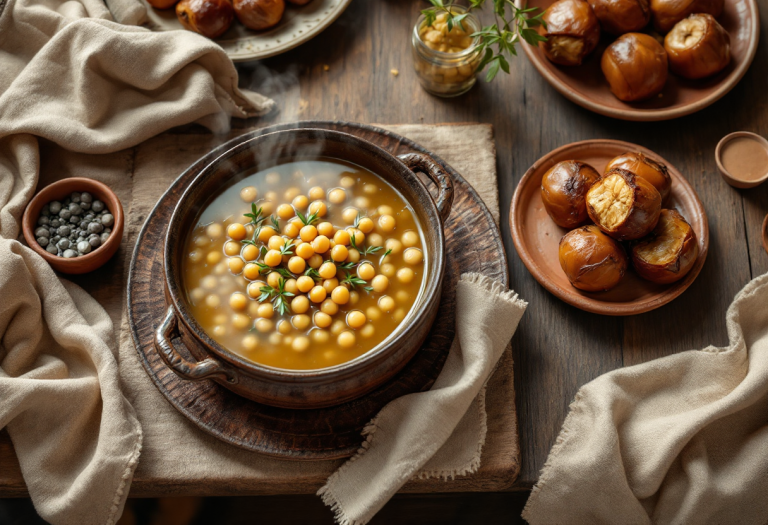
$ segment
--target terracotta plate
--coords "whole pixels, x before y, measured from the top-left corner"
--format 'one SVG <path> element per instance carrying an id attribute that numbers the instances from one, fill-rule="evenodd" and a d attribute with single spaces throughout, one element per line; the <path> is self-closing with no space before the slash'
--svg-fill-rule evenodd
<path id="1" fill-rule="evenodd" d="M 238 62 L 263 59 L 283 53 L 309 40 L 321 32 L 337 19 L 353 0 L 311 0 L 306 6 L 287 5 L 282 19 L 278 25 L 272 29 L 258 32 L 247 29 L 235 18 L 230 29 L 223 35 L 214 41 L 223 48 L 234 62 Z M 153 31 L 183 30 L 174 9 L 160 10 L 154 8 L 143 0 L 147 8 L 148 21 L 146 26 Z"/>
<path id="2" fill-rule="evenodd" d="M 603 51 L 615 38 L 604 33 L 597 48 L 581 66 L 573 67 L 559 66 L 550 62 L 539 48 L 523 43 L 523 48 L 536 69 L 556 90 L 572 101 L 596 113 L 627 120 L 640 121 L 657 121 L 671 119 L 694 113 L 712 104 L 732 89 L 744 75 L 756 53 L 759 37 L 759 14 L 756 0 L 725 0 L 724 12 L 717 20 L 728 31 L 731 41 L 732 61 L 721 73 L 708 79 L 692 81 L 671 74 L 660 97 L 637 103 L 625 103 L 616 98 L 611 92 L 601 70 L 600 63 Z M 528 7 L 547 8 L 555 0 L 527 0 Z M 522 0 L 515 0 L 519 6 Z"/>
<path id="3" fill-rule="evenodd" d="M 709 231 L 706 213 L 695 191 L 675 167 L 655 153 L 643 147 L 631 143 L 604 139 L 573 143 L 554 150 L 537 161 L 522 178 L 513 197 L 510 215 L 510 223 L 513 240 L 519 256 L 536 280 L 549 291 L 562 300 L 583 310 L 595 313 L 618 316 L 638 314 L 655 309 L 671 301 L 682 293 L 697 277 L 705 261 L 709 243 Z M 697 237 L 700 252 L 694 267 L 681 281 L 668 285 L 655 284 L 642 279 L 630 270 L 618 286 L 607 292 L 593 293 L 580 291 L 572 286 L 561 269 L 558 256 L 558 243 L 567 230 L 559 227 L 549 217 L 542 202 L 540 188 L 543 175 L 556 163 L 566 160 L 579 160 L 590 164 L 602 174 L 609 160 L 627 151 L 638 151 L 666 164 L 672 179 L 671 195 L 663 207 L 677 209 L 691 225 Z"/>

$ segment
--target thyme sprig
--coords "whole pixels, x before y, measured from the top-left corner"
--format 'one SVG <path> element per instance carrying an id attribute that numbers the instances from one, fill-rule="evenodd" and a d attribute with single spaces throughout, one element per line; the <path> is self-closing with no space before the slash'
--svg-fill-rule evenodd
<path id="1" fill-rule="evenodd" d="M 296 214 L 299 219 L 305 226 L 310 225 L 319 220 L 319 216 L 317 211 L 306 216 L 296 209 Z"/>
<path id="2" fill-rule="evenodd" d="M 260 287 L 261 294 L 257 300 L 261 302 L 269 301 L 273 304 L 273 309 L 277 311 L 281 315 L 283 315 L 290 310 L 287 298 L 295 296 L 293 293 L 285 291 L 285 281 L 282 277 L 278 283 L 278 289 L 268 285 Z"/>
<path id="3" fill-rule="evenodd" d="M 311 277 L 315 282 L 318 282 L 322 280 L 322 278 L 319 273 L 317 269 L 312 268 L 308 268 L 304 273 L 303 275 Z"/>
<path id="4" fill-rule="evenodd" d="M 341 282 L 340 284 L 347 284 L 350 288 L 354 288 L 357 286 L 363 286 L 363 289 L 368 292 L 373 291 L 373 287 L 365 286 L 367 282 L 359 277 L 346 272 L 346 276 Z"/>
<path id="5" fill-rule="evenodd" d="M 389 249 L 381 256 L 379 264 L 383 264 L 384 259 L 393 251 L 390 249 Z"/>
<path id="6" fill-rule="evenodd" d="M 255 203 L 251 203 L 251 213 L 245 213 L 244 216 L 250 218 L 251 220 L 249 224 L 252 224 L 257 227 L 261 225 L 267 218 L 266 216 L 262 216 L 263 209 L 260 207 L 257 208 Z"/>
<path id="7" fill-rule="evenodd" d="M 510 74 L 509 62 L 506 57 L 517 56 L 516 45 L 521 39 L 535 46 L 541 41 L 546 41 L 546 38 L 540 35 L 536 28 L 540 26 L 546 27 L 546 22 L 542 19 L 544 12 L 533 15 L 539 8 L 518 8 L 512 0 L 470 0 L 465 12 L 454 13 L 455 0 L 429 0 L 433 7 L 422 10 L 427 27 L 433 25 L 439 13 L 446 13 L 446 22 L 449 32 L 457 25 L 466 30 L 463 21 L 472 10 L 483 8 L 486 3 L 493 4 L 492 10 L 496 23 L 489 26 L 485 26 L 469 36 L 479 37 L 478 49 L 483 57 L 477 68 L 478 73 L 488 66 L 486 81 L 491 82 L 500 70 Z"/>
<path id="8" fill-rule="evenodd" d="M 292 250 L 295 246 L 296 245 L 289 240 L 286 240 L 283 245 L 279 250 L 281 255 L 284 256 L 289 255 L 293 255 L 293 251 Z"/>
<path id="9" fill-rule="evenodd" d="M 355 234 L 351 234 L 350 243 L 353 248 L 360 252 L 361 256 L 365 256 L 370 254 L 374 254 L 383 249 L 383 247 L 379 246 L 373 246 L 369 247 L 359 246 L 356 243 Z"/>

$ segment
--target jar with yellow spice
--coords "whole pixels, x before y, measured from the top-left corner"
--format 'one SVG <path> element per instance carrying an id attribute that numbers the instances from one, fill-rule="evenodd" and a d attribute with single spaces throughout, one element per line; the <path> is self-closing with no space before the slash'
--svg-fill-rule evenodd
<path id="1" fill-rule="evenodd" d="M 445 97 L 458 96 L 468 91 L 476 82 L 476 72 L 481 60 L 481 52 L 478 48 L 481 39 L 470 36 L 481 28 L 478 20 L 461 6 L 451 6 L 452 15 L 467 15 L 449 29 L 448 16 L 445 12 L 438 14 L 429 26 L 424 15 L 420 16 L 414 28 L 412 39 L 412 45 L 415 70 L 424 89 L 434 95 Z"/>

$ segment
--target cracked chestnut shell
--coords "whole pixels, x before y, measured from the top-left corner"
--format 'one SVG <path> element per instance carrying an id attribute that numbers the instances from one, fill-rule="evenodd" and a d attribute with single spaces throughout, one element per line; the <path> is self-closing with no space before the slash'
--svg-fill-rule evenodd
<path id="1" fill-rule="evenodd" d="M 730 37 L 723 27 L 710 14 L 694 14 L 677 23 L 665 37 L 664 46 L 668 55 L 669 65 L 672 72 L 688 79 L 701 79 L 717 73 L 727 66 L 731 59 L 730 48 Z"/>
<path id="2" fill-rule="evenodd" d="M 663 209 L 661 213 L 658 223 L 651 233 L 645 238 L 633 244 L 631 251 L 632 263 L 637 273 L 644 279 L 661 284 L 668 284 L 682 279 L 692 268 L 699 254 L 699 248 L 695 233 L 689 223 L 675 210 Z"/>
<path id="3" fill-rule="evenodd" d="M 623 277 L 628 266 L 628 260 L 623 248 L 618 242 L 606 235 L 597 226 L 589 225 L 570 231 L 559 242 L 559 259 L 562 269 L 572 285 L 578 289 L 590 292 L 606 291 L 616 286 Z"/>
<path id="4" fill-rule="evenodd" d="M 189 30 L 194 31 L 209 38 L 216 38 L 222 35 L 230 26 L 234 17 L 233 7 L 228 0 L 181 0 L 176 6 L 176 15 L 182 26 Z"/>
<path id="5" fill-rule="evenodd" d="M 649 0 L 588 0 L 595 14 L 599 21 L 602 30 L 615 35 L 619 35 L 630 32 L 638 31 L 644 28 L 649 22 L 651 18 L 651 14 Z"/>
<path id="6" fill-rule="evenodd" d="M 601 68 L 610 86 L 612 93 L 619 99 L 626 102 L 645 100 L 661 92 L 666 82 L 668 74 L 668 64 L 666 51 L 654 38 L 646 34 L 638 33 L 627 33 L 615 40 L 604 52 L 601 61 Z"/>
<path id="7" fill-rule="evenodd" d="M 250 29 L 257 30 L 264 30 L 272 27 L 278 24 L 281 19 L 285 9 L 285 0 L 233 0 L 234 11 L 241 23 Z"/>
<path id="8" fill-rule="evenodd" d="M 586 196 L 588 216 L 603 232 L 620 241 L 640 239 L 649 233 L 657 224 L 661 209 L 661 196 L 655 187 L 648 181 L 624 169 L 615 168 L 610 171 L 598 182 L 591 187 Z"/>
<path id="9" fill-rule="evenodd" d="M 695 13 L 700 13 L 709 14 L 716 18 L 722 13 L 724 5 L 724 0 L 650 0 L 650 5 L 653 21 L 654 28 L 658 31 L 663 34 L 669 31 L 680 21 Z"/>
<path id="10" fill-rule="evenodd" d="M 547 212 L 554 222 L 561 227 L 571 229 L 585 223 L 589 218 L 586 207 L 586 195 L 589 188 L 601 178 L 600 174 L 589 164 L 573 160 L 560 162 L 548 170 L 542 178 L 541 191 L 542 201 Z"/>
<path id="11" fill-rule="evenodd" d="M 670 192 L 671 186 L 671 179 L 667 167 L 663 164 L 652 159 L 639 152 L 627 152 L 609 161 L 605 169 L 606 173 L 615 168 L 619 168 L 629 171 L 651 183 L 661 195 L 662 202 L 666 200 Z"/>
<path id="12" fill-rule="evenodd" d="M 542 18 L 546 23 L 546 30 L 543 24 L 539 29 L 540 34 L 548 39 L 540 43 L 540 46 L 549 60 L 559 65 L 580 65 L 585 57 L 595 49 L 600 37 L 600 25 L 589 3 L 584 0 L 558 0 L 547 9 Z"/>

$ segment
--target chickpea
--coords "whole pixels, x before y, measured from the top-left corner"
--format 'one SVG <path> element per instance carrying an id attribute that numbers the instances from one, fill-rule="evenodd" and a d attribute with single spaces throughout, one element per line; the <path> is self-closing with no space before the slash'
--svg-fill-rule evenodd
<path id="1" fill-rule="evenodd" d="M 256 246 L 249 244 L 243 248 L 242 252 L 242 256 L 245 261 L 252 261 L 258 258 L 259 250 Z"/>
<path id="2" fill-rule="evenodd" d="M 307 225 L 300 229 L 300 236 L 302 240 L 306 242 L 310 242 L 314 240 L 317 236 L 318 232 L 315 226 L 311 225 Z"/>
<path id="3" fill-rule="evenodd" d="M 347 232 L 350 236 L 351 240 L 353 236 L 356 245 L 360 245 L 364 243 L 366 236 L 362 231 L 356 228 L 347 228 Z"/>
<path id="4" fill-rule="evenodd" d="M 348 232 L 343 230 L 338 230 L 334 235 L 333 239 L 336 245 L 341 245 L 345 246 L 350 244 L 350 236 Z"/>
<path id="5" fill-rule="evenodd" d="M 309 292 L 314 286 L 314 279 L 308 276 L 300 276 L 297 280 L 297 286 L 299 291 L 303 293 Z"/>
<path id="6" fill-rule="evenodd" d="M 298 293 L 298 289 L 297 280 L 295 279 L 289 279 L 285 281 L 284 286 L 284 290 L 289 293 L 295 294 Z"/>
<path id="7" fill-rule="evenodd" d="M 205 291 L 201 288 L 194 288 L 190 293 L 190 298 L 196 303 L 200 302 L 201 301 L 205 298 Z"/>
<path id="8" fill-rule="evenodd" d="M 202 278 L 200 282 L 202 288 L 209 290 L 213 290 L 217 288 L 218 284 L 218 280 L 213 276 L 208 275 Z"/>
<path id="9" fill-rule="evenodd" d="M 242 311 L 246 309 L 248 302 L 248 300 L 244 293 L 236 292 L 231 295 L 229 300 L 229 304 L 232 309 L 236 311 Z"/>
<path id="10" fill-rule="evenodd" d="M 372 195 L 378 192 L 378 187 L 374 184 L 370 183 L 363 185 L 363 192 L 367 194 Z"/>
<path id="11" fill-rule="evenodd" d="M 218 239 L 223 235 L 224 231 L 222 225 L 217 223 L 213 223 L 206 227 L 206 235 L 211 239 Z"/>
<path id="12" fill-rule="evenodd" d="M 349 304 L 354 305 L 359 301 L 359 293 L 355 291 L 351 291 L 350 294 L 350 299 Z"/>
<path id="13" fill-rule="evenodd" d="M 203 252 L 198 249 L 196 249 L 191 252 L 189 256 L 190 260 L 194 263 L 197 263 L 201 261 L 203 256 Z"/>
<path id="14" fill-rule="evenodd" d="M 276 346 L 280 345 L 283 341 L 283 335 L 278 332 L 274 332 L 269 335 L 268 339 L 269 343 L 275 346 Z"/>
<path id="15" fill-rule="evenodd" d="M 356 220 L 360 212 L 355 207 L 349 207 L 344 210 L 342 214 L 342 218 L 345 222 L 349 224 L 353 224 Z"/>
<path id="16" fill-rule="evenodd" d="M 294 256 L 289 259 L 288 264 L 288 268 L 291 272 L 296 274 L 301 273 L 305 270 L 306 266 L 306 260 L 299 256 Z"/>
<path id="17" fill-rule="evenodd" d="M 297 314 L 302 314 L 308 311 L 310 305 L 309 300 L 305 295 L 300 295 L 294 297 L 291 302 L 290 306 L 292 311 Z"/>
<path id="18" fill-rule="evenodd" d="M 212 265 L 216 264 L 220 261 L 222 257 L 222 253 L 218 251 L 210 251 L 206 256 L 206 261 L 207 263 Z"/>
<path id="19" fill-rule="evenodd" d="M 266 284 L 261 281 L 255 281 L 248 284 L 246 288 L 247 293 L 252 299 L 257 299 L 261 294 L 260 288 Z"/>
<path id="20" fill-rule="evenodd" d="M 375 276 L 375 271 L 373 265 L 369 262 L 362 262 L 357 268 L 357 275 L 362 279 L 368 281 Z"/>
<path id="21" fill-rule="evenodd" d="M 267 184 L 274 185 L 280 182 L 281 176 L 279 173 L 275 172 L 270 172 L 272 173 L 267 174 L 265 178 L 265 181 Z M 270 192 L 273 193 L 275 192 Z"/>
<path id="22" fill-rule="evenodd" d="M 304 352 L 309 348 L 310 342 L 309 338 L 304 336 L 298 336 L 293 340 L 291 345 L 293 350 L 299 352 Z"/>
<path id="23" fill-rule="evenodd" d="M 365 315 L 366 313 L 367 318 L 373 321 L 377 321 L 381 318 L 382 314 L 381 310 L 375 306 L 371 306 L 366 309 Z"/>
<path id="24" fill-rule="evenodd" d="M 260 318 L 271 319 L 274 315 L 274 310 L 273 306 L 269 303 L 254 303 L 259 305 L 256 310 L 256 316 Z"/>
<path id="25" fill-rule="evenodd" d="M 243 201 L 248 203 L 253 202 L 256 200 L 258 193 L 257 189 L 252 186 L 241 188 L 240 193 L 240 197 Z"/>
<path id="26" fill-rule="evenodd" d="M 413 281 L 414 277 L 414 273 L 412 269 L 405 267 L 398 270 L 396 275 L 399 281 L 403 283 L 407 284 Z"/>
<path id="27" fill-rule="evenodd" d="M 268 201 L 264 201 L 260 203 L 260 205 L 262 209 L 262 214 L 265 216 L 271 215 L 273 212 L 275 207 L 273 203 Z"/>
<path id="28" fill-rule="evenodd" d="M 387 264 L 382 264 L 379 269 L 380 273 L 388 278 L 394 277 L 396 273 L 396 268 L 393 264 L 385 263 Z"/>
<path id="29" fill-rule="evenodd" d="M 393 313 L 393 317 L 396 322 L 402 322 L 405 317 L 406 312 L 403 308 L 399 308 Z"/>
<path id="30" fill-rule="evenodd" d="M 284 194 L 284 198 L 288 200 L 292 200 L 300 194 L 300 189 L 296 187 L 292 187 L 288 189 L 287 189 Z"/>
<path id="31" fill-rule="evenodd" d="M 228 259 L 228 266 L 231 273 L 235 275 L 240 274 L 243 270 L 245 264 L 243 260 L 238 257 L 233 257 Z"/>
<path id="32" fill-rule="evenodd" d="M 378 227 L 382 232 L 386 233 L 390 233 L 395 229 L 396 225 L 396 221 L 392 215 L 382 215 L 378 220 Z"/>
<path id="33" fill-rule="evenodd" d="M 250 334 L 245 336 L 242 340 L 241 345 L 244 350 L 251 351 L 255 350 L 258 346 L 258 340 L 256 336 Z"/>
<path id="34" fill-rule="evenodd" d="M 248 223 L 244 225 L 244 227 L 246 231 L 246 237 L 252 237 L 254 232 L 255 232 L 255 226 L 252 224 Z"/>
<path id="35" fill-rule="evenodd" d="M 215 326 L 212 331 L 213 335 L 216 336 L 220 337 L 225 335 L 227 331 L 225 327 L 223 326 Z"/>
<path id="36" fill-rule="evenodd" d="M 375 292 L 379 293 L 383 292 L 388 288 L 389 284 L 389 279 L 384 275 L 379 274 L 372 279 L 371 284 Z"/>
<path id="37" fill-rule="evenodd" d="M 268 240 L 267 245 L 269 249 L 279 251 L 287 240 L 283 237 L 277 236 L 273 236 Z"/>
<path id="38" fill-rule="evenodd" d="M 309 316 L 305 314 L 300 314 L 292 316 L 292 323 L 295 328 L 302 331 L 307 329 L 311 325 L 311 320 Z"/>
<path id="39" fill-rule="evenodd" d="M 296 255 L 306 260 L 312 257 L 316 253 L 311 243 L 301 242 L 296 248 Z"/>
<path id="40" fill-rule="evenodd" d="M 379 308 L 384 312 L 388 312 L 392 311 L 395 307 L 395 302 L 393 298 L 389 296 L 384 295 L 379 298 L 378 303 Z"/>
<path id="41" fill-rule="evenodd" d="M 327 215 L 327 210 L 328 212 L 327 206 L 324 202 L 320 201 L 316 201 L 309 205 L 309 213 L 315 214 L 319 217 L 323 217 Z"/>
<path id="42" fill-rule="evenodd" d="M 370 246 L 384 246 L 384 240 L 383 236 L 377 233 L 372 233 L 366 238 L 368 238 L 368 242 Z"/>
<path id="43" fill-rule="evenodd" d="M 267 277 L 267 282 L 270 286 L 274 288 L 278 288 L 281 281 L 283 280 L 279 273 L 275 272 L 271 272 Z"/>
<path id="44" fill-rule="evenodd" d="M 311 268 L 316 269 L 320 268 L 320 267 L 323 263 L 323 259 L 321 255 L 317 254 L 315 254 L 308 260 L 308 264 Z"/>
<path id="45" fill-rule="evenodd" d="M 270 249 L 264 256 L 264 263 L 271 267 L 275 267 L 279 265 L 282 261 L 282 256 L 279 251 L 274 249 Z"/>
<path id="46" fill-rule="evenodd" d="M 340 188 L 336 188 L 331 190 L 328 194 L 328 201 L 334 204 L 339 204 L 343 203 L 346 199 L 346 193 L 344 189 Z"/>
<path id="47" fill-rule="evenodd" d="M 262 228 L 258 236 L 258 239 L 263 242 L 267 242 L 273 236 L 277 235 L 277 233 L 272 227 L 268 226 Z"/>
<path id="48" fill-rule="evenodd" d="M 309 200 L 306 196 L 302 195 L 298 195 L 292 201 L 292 205 L 295 207 L 293 208 L 304 209 L 309 205 Z"/>
<path id="49" fill-rule="evenodd" d="M 318 233 L 329 238 L 332 236 L 335 230 L 331 222 L 321 222 L 317 227 Z"/>
<path id="50" fill-rule="evenodd" d="M 354 333 L 348 331 L 340 333 L 337 339 L 338 345 L 344 348 L 349 348 L 355 345 L 356 339 Z"/>
<path id="51" fill-rule="evenodd" d="M 231 223 L 227 228 L 227 235 L 232 239 L 236 241 L 242 241 L 246 236 L 246 229 L 242 224 L 238 223 Z"/>
<path id="52" fill-rule="evenodd" d="M 391 206 L 387 205 L 382 205 L 377 208 L 377 210 L 378 214 L 384 216 L 384 215 L 388 215 L 393 216 L 394 214 L 394 210 Z"/>
<path id="53" fill-rule="evenodd" d="M 350 295 L 349 291 L 346 287 L 342 286 L 338 286 L 333 289 L 331 294 L 331 298 L 334 303 L 341 305 L 347 304 Z"/>
<path id="54" fill-rule="evenodd" d="M 419 245 L 419 237 L 417 233 L 410 230 L 405 232 L 402 234 L 401 239 L 402 244 L 406 247 L 411 247 Z"/>
<path id="55" fill-rule="evenodd" d="M 315 343 L 322 344 L 327 343 L 330 339 L 330 335 L 327 331 L 323 330 L 319 330 L 315 329 L 317 330 L 312 330 L 310 334 L 312 339 Z"/>
<path id="56" fill-rule="evenodd" d="M 316 312 L 313 318 L 314 324 L 318 327 L 325 328 L 331 325 L 332 321 L 332 317 L 324 312 Z"/>
<path id="57" fill-rule="evenodd" d="M 363 327 L 360 331 L 360 335 L 365 338 L 369 338 L 374 335 L 375 331 L 375 328 L 373 324 L 367 324 L 367 325 Z"/>
<path id="58" fill-rule="evenodd" d="M 281 334 L 285 335 L 289 334 L 292 330 L 292 326 L 291 325 L 288 321 L 282 320 L 280 321 L 279 321 L 277 325 L 277 329 Z"/>
<path id="59" fill-rule="evenodd" d="M 194 238 L 194 244 L 199 247 L 203 247 L 208 245 L 210 243 L 210 239 L 207 238 L 201 235 Z"/>
<path id="60" fill-rule="evenodd" d="M 219 296 L 214 294 L 209 294 L 205 299 L 205 304 L 210 308 L 214 308 L 214 309 L 219 307 L 221 303 L 221 300 Z"/>
<path id="61" fill-rule="evenodd" d="M 423 260 L 423 252 L 417 248 L 407 248 L 404 253 L 403 258 L 406 263 L 410 265 L 416 265 L 420 264 Z"/>
<path id="62" fill-rule="evenodd" d="M 359 262 L 361 257 L 360 252 L 356 249 L 352 248 L 348 250 L 348 255 L 344 262 L 347 262 L 357 263 Z"/>
<path id="63" fill-rule="evenodd" d="M 228 264 L 227 263 L 222 261 L 215 266 L 213 270 L 213 274 L 218 275 L 223 275 L 227 273 Z"/>
<path id="64" fill-rule="evenodd" d="M 353 177 L 349 176 L 345 176 L 340 179 L 340 185 L 345 188 L 352 188 L 355 184 L 355 180 Z"/>
<path id="65" fill-rule="evenodd" d="M 286 219 L 290 219 L 296 214 L 292 206 L 288 204 L 282 204 L 277 207 L 276 212 L 279 218 Z"/>
<path id="66" fill-rule="evenodd" d="M 367 320 L 366 315 L 362 312 L 358 310 L 352 310 L 347 314 L 346 319 L 348 326 L 355 329 L 360 328 L 365 324 Z"/>
<path id="67" fill-rule="evenodd" d="M 283 232 L 287 237 L 291 238 L 295 238 L 299 236 L 300 229 L 298 225 L 294 222 L 290 222 L 284 227 Z"/>
<path id="68" fill-rule="evenodd" d="M 336 245 L 331 251 L 331 258 L 337 262 L 341 262 L 345 260 L 349 256 L 349 251 L 346 246 L 342 245 Z"/>
<path id="69" fill-rule="evenodd" d="M 260 274 L 260 270 L 258 266 L 254 263 L 249 263 L 244 266 L 243 272 L 243 276 L 247 279 L 252 281 L 258 278 Z"/>
<path id="70" fill-rule="evenodd" d="M 310 199 L 316 200 L 320 200 L 325 198 L 325 192 L 322 187 L 316 186 L 311 188 L 308 192 L 308 195 Z"/>
<path id="71" fill-rule="evenodd" d="M 322 285 L 328 294 L 331 294 L 333 290 L 337 288 L 339 285 L 339 280 L 336 278 L 330 278 L 332 279 L 328 279 L 324 280 Z"/>
<path id="72" fill-rule="evenodd" d="M 240 254 L 241 248 L 241 244 L 237 242 L 231 241 L 227 241 L 224 246 L 224 253 L 228 256 L 235 256 Z M 197 261 L 192 260 L 196 263 Z"/>
<path id="73" fill-rule="evenodd" d="M 365 209 L 369 207 L 370 205 L 370 199 L 366 197 L 362 196 L 358 196 L 360 197 L 355 198 L 354 203 L 358 208 Z"/>
<path id="74" fill-rule="evenodd" d="M 347 330 L 347 326 L 345 322 L 341 320 L 337 320 L 332 323 L 330 329 L 331 335 L 337 336 L 341 333 Z"/>
<path id="75" fill-rule="evenodd" d="M 313 287 L 309 294 L 310 300 L 315 303 L 321 303 L 327 298 L 327 293 L 323 286 L 318 285 Z"/>
<path id="76" fill-rule="evenodd" d="M 330 299 L 326 299 L 326 300 L 322 302 L 320 308 L 322 313 L 324 313 L 330 316 L 335 315 L 338 311 L 338 305 Z"/>
<path id="77" fill-rule="evenodd" d="M 397 254 L 401 253 L 403 249 L 403 245 L 399 240 L 395 239 L 388 239 L 385 243 L 385 248 L 393 254 Z"/>
<path id="78" fill-rule="evenodd" d="M 336 276 L 337 269 L 335 264 L 331 262 L 324 262 L 320 267 L 318 271 L 319 275 L 327 280 Z"/>
<path id="79" fill-rule="evenodd" d="M 318 253 L 321 254 L 327 252 L 330 247 L 330 242 L 328 238 L 324 235 L 319 235 L 314 238 L 311 245 L 314 253 Z"/>
<path id="80" fill-rule="evenodd" d="M 374 225 L 373 220 L 367 217 L 363 217 L 358 222 L 358 229 L 363 233 L 367 234 L 373 231 Z"/>
<path id="81" fill-rule="evenodd" d="M 247 329 L 251 322 L 251 320 L 246 314 L 238 313 L 233 316 L 232 320 L 232 324 L 234 328 L 239 330 L 243 330 Z"/>
<path id="82" fill-rule="evenodd" d="M 402 303 L 407 303 L 410 299 L 410 295 L 407 291 L 403 290 L 399 290 L 395 295 L 395 298 L 397 302 Z"/>

